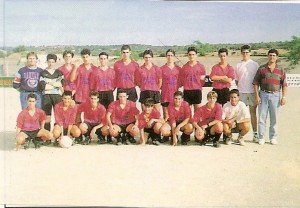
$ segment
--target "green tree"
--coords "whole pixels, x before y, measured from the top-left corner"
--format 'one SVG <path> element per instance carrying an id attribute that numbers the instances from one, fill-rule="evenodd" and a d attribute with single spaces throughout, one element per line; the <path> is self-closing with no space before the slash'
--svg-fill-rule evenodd
<path id="1" fill-rule="evenodd" d="M 27 48 L 23 45 L 21 45 L 13 49 L 13 52 L 16 53 L 27 51 Z"/>
<path id="2" fill-rule="evenodd" d="M 292 41 L 291 41 L 287 43 L 287 47 L 289 50 L 288 54 L 287 55 L 287 60 L 289 61 L 289 65 L 291 68 L 291 69 L 295 68 L 295 66 L 299 64 L 300 60 L 300 37 L 294 36 L 292 36 Z"/>
<path id="3" fill-rule="evenodd" d="M 213 52 L 213 48 L 210 44 L 204 43 L 202 43 L 198 40 L 194 41 L 193 43 L 196 47 L 197 48 L 200 55 L 201 56 L 203 56 L 207 54 L 208 53 Z"/>

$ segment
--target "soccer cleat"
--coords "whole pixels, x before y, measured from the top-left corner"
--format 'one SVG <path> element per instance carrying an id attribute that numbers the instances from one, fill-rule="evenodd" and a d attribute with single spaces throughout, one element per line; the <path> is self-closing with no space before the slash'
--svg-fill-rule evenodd
<path id="1" fill-rule="evenodd" d="M 23 146 L 25 150 L 29 148 L 29 140 L 26 140 L 24 145 Z"/>
<path id="2" fill-rule="evenodd" d="M 227 137 L 224 133 L 223 139 L 225 144 L 228 145 L 232 144 L 232 139 L 233 141 L 232 135 L 228 136 Z"/>
<path id="3" fill-rule="evenodd" d="M 87 145 L 91 142 L 91 138 L 88 136 L 87 135 L 82 143 L 82 145 Z"/>
<path id="4" fill-rule="evenodd" d="M 99 136 L 99 138 L 97 142 L 99 144 L 105 144 L 106 142 L 104 137 L 103 136 Z"/>
<path id="5" fill-rule="evenodd" d="M 107 137 L 107 143 L 109 144 L 113 144 L 112 138 L 109 134 Z"/>
<path id="6" fill-rule="evenodd" d="M 258 133 L 254 133 L 253 136 L 253 142 L 257 143 L 259 140 L 259 138 Z"/>
<path id="7" fill-rule="evenodd" d="M 213 141 L 213 147 L 218 148 L 220 147 L 220 145 L 218 141 Z"/>

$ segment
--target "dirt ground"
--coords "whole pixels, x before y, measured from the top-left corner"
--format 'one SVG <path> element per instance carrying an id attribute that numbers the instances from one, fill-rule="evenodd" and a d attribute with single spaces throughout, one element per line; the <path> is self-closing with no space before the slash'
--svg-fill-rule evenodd
<path id="1" fill-rule="evenodd" d="M 114 145 L 98 145 L 94 142 L 88 146 L 76 145 L 68 149 L 49 146 L 38 149 L 31 148 L 27 150 L 22 149 L 16 153 L 14 149 L 14 134 L 13 130 L 0 132 L 0 185 L 0 203 L 9 206 L 90 206 L 153 207 L 300 207 L 300 129 L 298 125 L 300 121 L 300 93 L 299 88 L 288 88 L 287 105 L 280 108 L 279 117 L 279 144 L 274 146 L 268 142 L 262 146 L 252 143 L 252 131 L 246 136 L 247 145 L 243 147 L 233 144 L 229 146 L 222 144 L 218 150 L 210 145 L 204 146 L 197 146 L 193 141 L 187 146 L 177 146 L 163 145 L 159 146 L 145 145 L 118 146 Z M 1 125 L 5 124 L 6 119 L 15 119 L 20 107 L 9 102 L 11 91 L 1 89 L 1 114 L 5 116 L 0 121 Z M 2 101 L 4 95 L 7 101 Z"/>

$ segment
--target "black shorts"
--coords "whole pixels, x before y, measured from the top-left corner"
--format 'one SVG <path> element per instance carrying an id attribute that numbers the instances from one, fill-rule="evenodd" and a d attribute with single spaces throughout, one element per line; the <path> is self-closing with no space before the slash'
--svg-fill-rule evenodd
<path id="1" fill-rule="evenodd" d="M 201 104 L 202 100 L 202 90 L 184 90 L 184 100 L 190 104 L 188 105 L 197 104 Z"/>
<path id="2" fill-rule="evenodd" d="M 210 126 L 204 129 L 204 130 L 206 133 L 204 139 L 211 139 L 213 135 L 210 134 L 210 131 L 213 126 Z"/>
<path id="3" fill-rule="evenodd" d="M 29 131 L 21 130 L 21 132 L 24 132 L 28 137 L 27 136 L 26 140 L 34 140 L 37 136 L 37 135 L 40 130 L 41 129 L 36 129 L 38 130 Z"/>
<path id="4" fill-rule="evenodd" d="M 230 92 L 229 88 L 217 89 L 213 88 L 212 90 L 216 92 L 218 95 L 217 102 L 221 104 L 222 105 L 223 105 L 229 101 L 229 98 Z"/>
<path id="5" fill-rule="evenodd" d="M 120 127 L 121 131 L 120 133 L 126 133 L 126 128 L 130 125 L 135 123 L 133 121 L 132 123 L 126 124 L 125 125 L 115 124 L 113 122 L 113 125 L 118 125 Z"/>
<path id="6" fill-rule="evenodd" d="M 171 102 L 165 102 L 160 104 L 164 107 L 168 107 L 170 103 Z"/>
<path id="7" fill-rule="evenodd" d="M 62 96 L 58 94 L 45 94 L 44 96 L 43 94 L 42 101 L 42 110 L 44 110 L 47 116 L 51 115 L 52 110 L 52 106 L 54 109 L 54 106 L 58 103 L 62 101 Z"/>
<path id="8" fill-rule="evenodd" d="M 107 110 L 109 105 L 109 104 L 114 101 L 113 93 L 112 89 L 111 91 L 101 91 L 97 92 L 99 93 L 99 100 L 100 104 L 102 104 Z"/>
<path id="9" fill-rule="evenodd" d="M 153 134 L 154 133 L 154 129 L 152 128 L 144 128 L 144 132 L 146 133 Z"/>
<path id="10" fill-rule="evenodd" d="M 134 102 L 136 102 L 138 98 L 137 94 L 136 89 L 135 87 L 131 88 L 127 88 L 129 89 L 121 88 L 117 88 L 116 99 L 117 101 L 118 99 L 118 93 L 120 89 L 125 90 L 126 90 L 128 96 L 128 100 L 130 100 Z"/>
<path id="11" fill-rule="evenodd" d="M 141 91 L 140 96 L 139 102 L 142 103 L 144 103 L 147 98 L 152 98 L 154 100 L 154 104 L 160 103 L 161 97 L 160 92 L 158 91 L 153 91 L 147 90 L 145 91 Z"/>
<path id="12" fill-rule="evenodd" d="M 83 134 L 86 136 L 89 136 L 93 128 L 99 124 L 96 123 L 84 123 L 88 126 L 87 133 Z M 96 130 L 96 135 L 100 135 L 101 133 L 101 128 L 100 128 Z"/>

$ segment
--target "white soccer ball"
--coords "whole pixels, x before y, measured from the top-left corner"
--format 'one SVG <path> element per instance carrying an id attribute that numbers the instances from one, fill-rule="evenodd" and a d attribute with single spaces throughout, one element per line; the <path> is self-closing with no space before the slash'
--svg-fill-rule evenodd
<path id="1" fill-rule="evenodd" d="M 59 145 L 63 148 L 68 148 L 72 146 L 73 142 L 72 138 L 71 138 L 68 136 L 62 136 L 60 140 L 59 141 Z"/>

